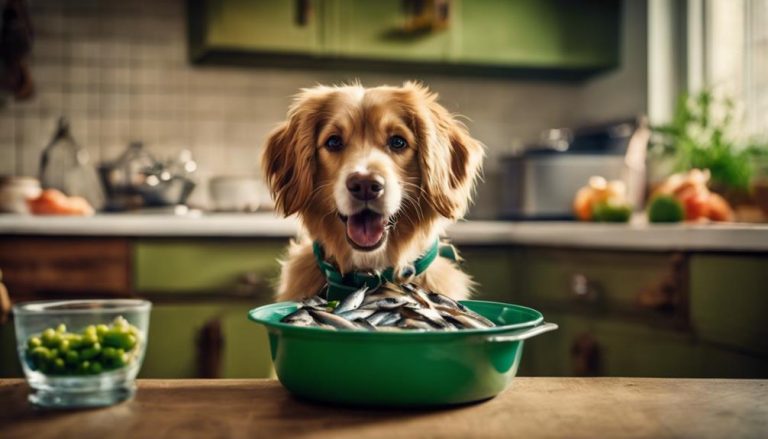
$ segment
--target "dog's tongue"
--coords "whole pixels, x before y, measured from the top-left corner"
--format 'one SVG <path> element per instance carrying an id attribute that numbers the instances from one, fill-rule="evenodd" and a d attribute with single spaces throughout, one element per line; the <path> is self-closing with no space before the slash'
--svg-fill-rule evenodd
<path id="1" fill-rule="evenodd" d="M 383 216 L 369 210 L 364 210 L 362 212 L 349 216 L 347 223 L 347 235 L 354 243 L 361 247 L 372 247 L 380 241 L 384 233 L 384 223 Z"/>

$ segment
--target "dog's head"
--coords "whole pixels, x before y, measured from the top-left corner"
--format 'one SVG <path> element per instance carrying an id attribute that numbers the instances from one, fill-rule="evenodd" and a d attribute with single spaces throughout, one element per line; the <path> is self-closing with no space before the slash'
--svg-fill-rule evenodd
<path id="1" fill-rule="evenodd" d="M 437 96 L 418 84 L 408 83 L 401 87 L 379 87 L 366 89 L 361 86 L 319 87 L 302 90 L 289 110 L 287 120 L 271 133 L 264 150 L 263 169 L 278 210 L 287 215 L 297 213 L 316 239 L 345 242 L 356 252 L 372 252 L 383 247 L 399 229 L 429 227 L 437 218 L 457 219 L 464 214 L 482 161 L 483 148 L 450 113 L 436 102 Z M 400 224 L 407 221 L 407 227 Z"/>

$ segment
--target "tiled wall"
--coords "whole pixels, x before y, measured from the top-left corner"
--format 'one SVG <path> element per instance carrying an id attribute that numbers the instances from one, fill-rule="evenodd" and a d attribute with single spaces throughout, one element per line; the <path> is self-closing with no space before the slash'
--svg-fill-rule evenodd
<path id="1" fill-rule="evenodd" d="M 355 72 L 206 67 L 190 66 L 186 59 L 185 5 L 183 0 L 29 0 L 30 10 L 36 31 L 32 69 L 37 89 L 36 98 L 20 104 L 9 99 L 0 104 L 0 174 L 35 175 L 41 150 L 51 137 L 58 115 L 69 116 L 75 137 L 88 149 L 94 162 L 114 159 L 130 140 L 143 140 L 157 157 L 168 156 L 183 148 L 191 149 L 200 166 L 197 179 L 201 182 L 192 199 L 203 206 L 207 201 L 206 179 L 219 174 L 251 174 L 256 172 L 259 149 L 269 129 L 283 118 L 291 96 L 301 87 L 360 78 L 365 85 L 396 84 L 408 79 L 420 79 L 442 94 L 442 102 L 452 111 L 468 116 L 471 132 L 489 146 L 492 158 L 515 144 L 535 139 L 541 129 L 571 124 L 579 120 L 578 104 L 583 97 L 583 85 L 481 78 L 425 76 Z M 474 212 L 476 216 L 492 216 L 495 209 L 495 160 L 488 160 L 487 181 Z"/>

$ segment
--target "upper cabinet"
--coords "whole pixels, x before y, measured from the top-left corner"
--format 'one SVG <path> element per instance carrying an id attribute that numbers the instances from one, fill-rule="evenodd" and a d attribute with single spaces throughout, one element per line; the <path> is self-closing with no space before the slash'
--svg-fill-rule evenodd
<path id="1" fill-rule="evenodd" d="M 402 65 L 443 72 L 523 72 L 534 71 L 552 75 L 584 76 L 617 66 L 619 57 L 620 13 L 621 2 L 617 0 L 196 0 L 189 0 L 190 55 L 193 62 L 206 63 L 245 62 L 266 65 L 291 65 L 392 69 Z"/>
<path id="2" fill-rule="evenodd" d="M 326 0 L 329 20 L 325 23 L 328 28 L 326 46 L 330 54 L 343 58 L 416 62 L 443 62 L 449 58 L 451 33 L 444 30 L 424 30 L 416 29 L 409 31 L 405 30 L 406 16 L 402 0 L 383 0 L 371 1 L 349 0 Z"/>
<path id="3" fill-rule="evenodd" d="M 587 69 L 603 69 L 615 66 L 618 60 L 619 24 L 619 2 L 603 0 L 466 0 L 457 4 L 458 24 L 454 50 L 456 62 L 486 65 L 515 66 L 534 68 Z"/>

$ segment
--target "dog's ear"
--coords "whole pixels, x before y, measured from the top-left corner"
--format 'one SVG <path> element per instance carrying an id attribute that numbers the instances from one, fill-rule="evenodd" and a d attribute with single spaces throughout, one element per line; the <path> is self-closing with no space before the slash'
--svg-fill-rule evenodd
<path id="1" fill-rule="evenodd" d="M 306 91 L 298 96 L 288 113 L 288 119 L 270 133 L 262 155 L 262 169 L 271 193 L 275 201 L 275 206 L 277 210 L 287 216 L 298 212 L 309 203 L 314 187 L 314 178 L 316 162 L 315 157 L 315 130 L 316 104 Z"/>
<path id="2" fill-rule="evenodd" d="M 451 219 L 457 219 L 463 216 L 471 199 L 476 180 L 481 170 L 484 151 L 482 143 L 472 138 L 463 124 L 455 119 L 443 106 L 437 103 L 437 94 L 430 92 L 427 88 L 415 83 L 406 83 L 404 87 L 420 95 L 421 109 L 416 121 L 423 140 L 419 147 L 422 184 L 428 200 L 441 216 Z"/>

